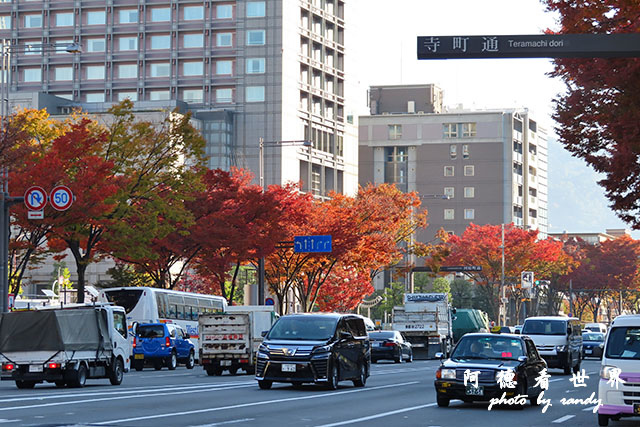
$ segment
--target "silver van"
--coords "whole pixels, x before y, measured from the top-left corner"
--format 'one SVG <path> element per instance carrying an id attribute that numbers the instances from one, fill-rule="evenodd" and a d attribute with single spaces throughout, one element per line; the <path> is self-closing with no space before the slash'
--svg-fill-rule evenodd
<path id="1" fill-rule="evenodd" d="M 559 316 L 547 316 L 543 317 L 530 317 L 525 320 L 522 330 L 522 334 L 530 336 L 534 342 L 539 353 L 547 363 L 549 368 L 558 368 L 563 369 L 565 375 L 569 375 L 573 369 L 574 374 L 580 371 L 582 352 L 582 336 L 581 325 L 579 319 Z"/>

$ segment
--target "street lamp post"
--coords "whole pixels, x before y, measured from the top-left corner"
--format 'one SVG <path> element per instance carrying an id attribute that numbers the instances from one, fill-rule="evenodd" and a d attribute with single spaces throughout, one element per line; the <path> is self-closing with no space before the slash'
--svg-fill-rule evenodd
<path id="1" fill-rule="evenodd" d="M 311 147 L 312 143 L 307 140 L 274 141 L 265 141 L 261 136 L 259 139 L 259 183 L 263 192 L 265 191 L 264 166 L 264 144 L 282 146 L 300 146 Z M 265 301 L 265 259 L 262 255 L 258 260 L 258 305 L 264 305 Z"/>
<path id="2" fill-rule="evenodd" d="M 9 193 L 8 168 L 4 165 L 0 170 L 0 313 L 8 312 L 9 308 L 9 275 L 8 260 L 10 233 L 10 214 L 9 210 L 12 205 L 24 202 L 24 197 L 11 197 Z M 13 45 L 7 44 L 7 40 L 3 39 L 0 48 L 0 120 L 1 132 L 6 133 L 7 119 L 9 112 L 9 96 L 11 79 L 10 68 L 10 56 L 12 52 L 24 52 L 38 46 L 42 52 L 46 50 L 63 51 L 70 53 L 77 53 L 81 51 L 80 46 L 76 43 L 61 45 L 53 43 L 47 43 L 32 45 Z"/>

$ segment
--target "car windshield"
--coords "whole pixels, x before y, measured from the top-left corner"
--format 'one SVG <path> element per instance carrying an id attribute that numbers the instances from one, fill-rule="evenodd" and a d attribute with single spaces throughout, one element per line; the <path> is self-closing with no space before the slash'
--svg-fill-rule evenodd
<path id="1" fill-rule="evenodd" d="M 164 329 L 162 325 L 139 325 L 136 330 L 139 337 L 142 338 L 160 338 L 164 336 Z"/>
<path id="2" fill-rule="evenodd" d="M 604 334 L 600 333 L 584 333 L 583 336 L 583 341 L 594 341 L 603 342 L 604 340 Z"/>
<path id="3" fill-rule="evenodd" d="M 327 340 L 333 336 L 335 332 L 338 319 L 337 317 L 319 316 L 285 316 L 280 318 L 274 325 L 268 334 L 267 339 L 276 340 L 308 340 L 312 341 Z"/>
<path id="4" fill-rule="evenodd" d="M 640 328 L 636 327 L 614 327 L 609 333 L 606 349 L 606 358 L 640 360 Z"/>
<path id="5" fill-rule="evenodd" d="M 567 325 L 566 321 L 560 320 L 549 320 L 534 319 L 526 321 L 523 327 L 522 332 L 523 335 L 567 335 Z"/>
<path id="6" fill-rule="evenodd" d="M 370 339 L 377 340 L 383 340 L 390 339 L 394 338 L 395 334 L 393 331 L 383 331 L 379 332 L 370 332 L 369 335 Z"/>
<path id="7" fill-rule="evenodd" d="M 464 336 L 457 345 L 451 357 L 452 360 L 483 359 L 498 359 L 517 360 L 518 357 L 523 356 L 522 344 L 520 340 L 515 338 L 507 338 L 498 336 Z"/>

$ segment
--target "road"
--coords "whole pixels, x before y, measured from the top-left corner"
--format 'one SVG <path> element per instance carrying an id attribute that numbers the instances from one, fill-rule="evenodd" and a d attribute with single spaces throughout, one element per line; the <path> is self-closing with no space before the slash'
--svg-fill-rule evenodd
<path id="1" fill-rule="evenodd" d="M 365 388 L 354 388 L 351 382 L 342 382 L 337 392 L 310 385 L 297 389 L 285 384 L 275 384 L 271 390 L 260 390 L 252 377 L 246 375 L 210 377 L 198 366 L 192 371 L 181 367 L 174 371 L 145 369 L 141 372 L 129 372 L 121 386 L 110 386 L 107 380 L 88 380 L 84 389 L 57 388 L 50 384 L 38 385 L 32 390 L 18 390 L 12 382 L 0 382 L 0 423 L 13 426 L 74 425 L 140 426 L 214 426 L 219 425 L 244 426 L 338 426 L 345 425 L 380 426 L 589 426 L 597 425 L 596 415 L 592 412 L 594 405 L 562 405 L 561 398 L 587 399 L 592 392 L 597 392 L 599 361 L 589 360 L 582 363 L 587 374 L 586 387 L 576 387 L 558 370 L 549 370 L 552 375 L 547 396 L 553 405 L 542 414 L 542 407 L 527 406 L 522 410 L 507 407 L 488 409 L 488 404 L 453 401 L 447 409 L 436 407 L 433 380 L 439 361 L 417 361 L 403 364 L 383 363 L 372 365 L 372 374 Z M 614 426 L 635 426 L 638 418 L 609 423 Z"/>

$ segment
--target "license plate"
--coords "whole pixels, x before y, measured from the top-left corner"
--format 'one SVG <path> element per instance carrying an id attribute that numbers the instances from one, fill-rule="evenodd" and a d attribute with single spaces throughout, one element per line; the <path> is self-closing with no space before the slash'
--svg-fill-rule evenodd
<path id="1" fill-rule="evenodd" d="M 136 359 L 144 359 L 144 354 L 135 354 L 134 357 Z"/>
<path id="2" fill-rule="evenodd" d="M 231 360 L 223 360 L 220 362 L 220 366 L 231 366 Z"/>
<path id="3" fill-rule="evenodd" d="M 296 365 L 294 364 L 282 364 L 282 372 L 296 372 Z"/>
<path id="4" fill-rule="evenodd" d="M 638 403 L 634 403 L 633 407 L 635 416 L 636 415 L 640 415 L 640 404 Z"/>
<path id="5" fill-rule="evenodd" d="M 30 365 L 29 368 L 29 372 L 43 372 L 43 365 Z"/>
<path id="6" fill-rule="evenodd" d="M 374 347 L 380 347 L 381 345 L 381 343 L 377 342 L 375 342 L 371 345 Z"/>
<path id="7" fill-rule="evenodd" d="M 469 395 L 481 396 L 484 394 L 484 390 L 483 386 L 475 387 L 471 384 L 466 386 L 466 394 Z"/>
<path id="8" fill-rule="evenodd" d="M 590 354 L 592 353 L 592 349 L 585 349 L 585 354 Z"/>

